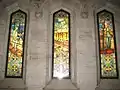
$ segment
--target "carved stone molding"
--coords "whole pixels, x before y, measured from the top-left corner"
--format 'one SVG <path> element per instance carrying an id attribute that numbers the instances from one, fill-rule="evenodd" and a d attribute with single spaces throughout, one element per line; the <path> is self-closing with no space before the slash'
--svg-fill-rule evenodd
<path id="1" fill-rule="evenodd" d="M 42 8 L 42 4 L 43 4 L 45 0 L 30 0 L 30 1 L 33 6 L 35 10 L 34 9 L 35 13 L 35 16 L 38 20 L 38 18 L 42 18 L 43 14 Z"/>
<path id="2" fill-rule="evenodd" d="M 88 12 L 81 12 L 81 17 L 85 19 L 88 18 Z"/>
<path id="3" fill-rule="evenodd" d="M 42 18 L 43 14 L 43 12 L 41 11 L 36 11 L 35 13 L 35 17 L 38 18 Z"/>
<path id="4" fill-rule="evenodd" d="M 30 0 L 30 1 L 33 5 L 33 6 L 35 9 L 39 9 L 41 7 L 42 3 L 44 3 L 45 0 Z"/>
<path id="5" fill-rule="evenodd" d="M 87 2 L 83 2 L 82 4 L 81 11 L 80 13 L 81 17 L 85 19 L 86 18 L 88 18 L 88 7 Z"/>
<path id="6" fill-rule="evenodd" d="M 34 8 L 38 9 L 39 7 L 40 9 L 40 3 L 36 2 L 33 3 Z"/>

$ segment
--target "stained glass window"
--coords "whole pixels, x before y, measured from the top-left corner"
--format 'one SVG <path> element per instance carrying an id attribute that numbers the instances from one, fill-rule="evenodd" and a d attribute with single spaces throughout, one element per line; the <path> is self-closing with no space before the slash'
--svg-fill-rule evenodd
<path id="1" fill-rule="evenodd" d="M 23 67 L 24 51 L 24 47 L 25 33 L 26 17 L 26 13 L 22 12 L 24 11 L 19 10 L 11 14 L 10 21 L 9 32 L 8 47 L 7 54 L 6 69 L 5 76 L 8 77 L 22 77 Z"/>
<path id="2" fill-rule="evenodd" d="M 63 10 L 58 10 L 60 11 L 55 12 L 53 16 L 54 25 L 52 26 L 54 27 L 53 32 L 54 36 L 53 41 L 53 77 L 60 78 L 66 78 L 70 77 L 70 37 L 69 39 L 70 35 L 70 27 L 69 29 L 70 25 L 69 27 L 70 23 L 70 14 L 67 12 Z"/>
<path id="3" fill-rule="evenodd" d="M 118 76 L 117 62 L 116 47 L 115 34 L 114 25 L 113 14 L 105 10 L 102 11 L 97 14 L 98 22 L 98 29 L 99 43 L 100 59 L 100 64 L 101 78 L 117 78 Z"/>

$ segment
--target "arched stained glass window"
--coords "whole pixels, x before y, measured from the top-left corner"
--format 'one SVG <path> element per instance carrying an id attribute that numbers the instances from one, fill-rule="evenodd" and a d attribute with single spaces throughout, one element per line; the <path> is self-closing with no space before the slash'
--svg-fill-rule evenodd
<path id="1" fill-rule="evenodd" d="M 53 73 L 52 73 L 53 78 L 70 78 L 70 14 L 67 12 L 63 10 L 60 10 L 56 12 L 53 15 L 53 71 L 52 69 Z"/>
<path id="2" fill-rule="evenodd" d="M 5 77 L 20 77 L 21 79 L 23 71 L 23 66 L 24 52 L 24 48 L 25 34 L 26 18 L 26 13 L 22 12 L 24 11 L 19 10 L 17 11 L 12 13 L 10 19 L 10 23 L 8 43 L 7 55 L 6 68 Z"/>
<path id="3" fill-rule="evenodd" d="M 117 60 L 116 46 L 115 35 L 114 20 L 113 15 L 112 13 L 105 10 L 102 11 L 97 14 L 98 22 L 98 28 L 99 44 L 100 62 L 100 66 L 101 78 L 118 78 Z"/>

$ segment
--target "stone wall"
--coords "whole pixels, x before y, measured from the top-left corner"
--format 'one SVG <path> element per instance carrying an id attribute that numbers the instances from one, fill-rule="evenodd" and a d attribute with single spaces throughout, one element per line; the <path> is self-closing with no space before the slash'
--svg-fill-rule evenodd
<path id="1" fill-rule="evenodd" d="M 115 18 L 116 40 L 117 43 L 118 61 L 120 57 L 120 49 L 119 45 L 120 45 L 119 35 L 120 23 L 119 19 L 120 13 L 118 7 L 108 3 L 106 4 L 105 2 L 101 3 L 96 1 L 89 2 L 91 1 L 67 0 L 22 0 L 22 2 L 18 0 L 18 2 L 12 3 L 14 4 L 7 6 L 9 7 L 3 8 L 4 12 L 0 14 L 0 90 L 16 90 L 20 89 L 31 90 L 40 90 L 61 89 L 61 85 L 58 82 L 63 84 L 62 90 L 66 90 L 68 86 L 72 90 L 78 89 L 83 90 L 95 90 L 120 89 L 120 85 L 119 84 L 120 80 L 119 79 L 115 80 L 105 80 L 100 79 L 99 74 L 98 43 L 97 28 L 96 13 L 104 9 L 106 9 L 114 13 Z M 58 81 L 60 80 L 54 80 L 51 78 L 52 58 L 52 40 L 53 20 L 53 13 L 59 10 L 62 9 L 70 13 L 70 17 L 71 42 L 71 79 L 69 80 L 64 80 L 60 82 Z M 24 61 L 24 75 L 22 79 L 10 78 L 4 78 L 6 59 L 7 42 L 8 36 L 9 24 L 10 14 L 19 9 L 20 9 L 27 13 L 27 21 L 25 46 Z M 119 64 L 118 64 L 119 68 L 120 66 Z"/>

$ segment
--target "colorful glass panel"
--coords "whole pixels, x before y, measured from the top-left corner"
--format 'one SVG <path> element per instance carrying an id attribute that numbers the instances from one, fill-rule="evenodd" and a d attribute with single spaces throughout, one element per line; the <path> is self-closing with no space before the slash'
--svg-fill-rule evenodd
<path id="1" fill-rule="evenodd" d="M 99 43 L 100 49 L 100 59 L 101 67 L 100 65 L 101 69 L 101 79 L 102 77 L 105 78 L 107 77 L 108 79 L 109 77 L 112 78 L 116 78 L 118 76 L 117 67 L 117 62 L 116 51 L 115 40 L 115 36 L 113 22 L 113 14 L 105 10 L 106 11 L 103 11 L 99 13 L 98 14 L 98 23 L 99 27 L 98 25 L 99 29 L 99 41 L 100 45 Z"/>
<path id="2" fill-rule="evenodd" d="M 53 50 L 54 49 L 53 64 L 53 77 L 62 78 L 69 77 L 70 73 L 69 75 L 69 66 L 70 68 L 69 63 L 70 60 L 69 55 L 70 57 L 69 51 L 70 53 L 69 49 L 69 45 L 70 47 L 69 42 L 70 42 L 69 35 L 70 35 L 69 30 L 69 22 L 70 24 L 69 19 L 69 13 L 66 12 L 62 10 L 59 11 L 55 13 L 53 19 L 54 17 L 54 46 Z"/>
<path id="3" fill-rule="evenodd" d="M 23 54 L 24 54 L 23 50 L 25 35 L 25 30 L 26 18 L 26 14 L 23 12 L 19 10 L 20 11 L 17 11 L 11 14 L 10 24 L 9 37 L 8 49 L 7 56 L 6 73 L 6 77 L 22 77 L 23 61 Z"/>

